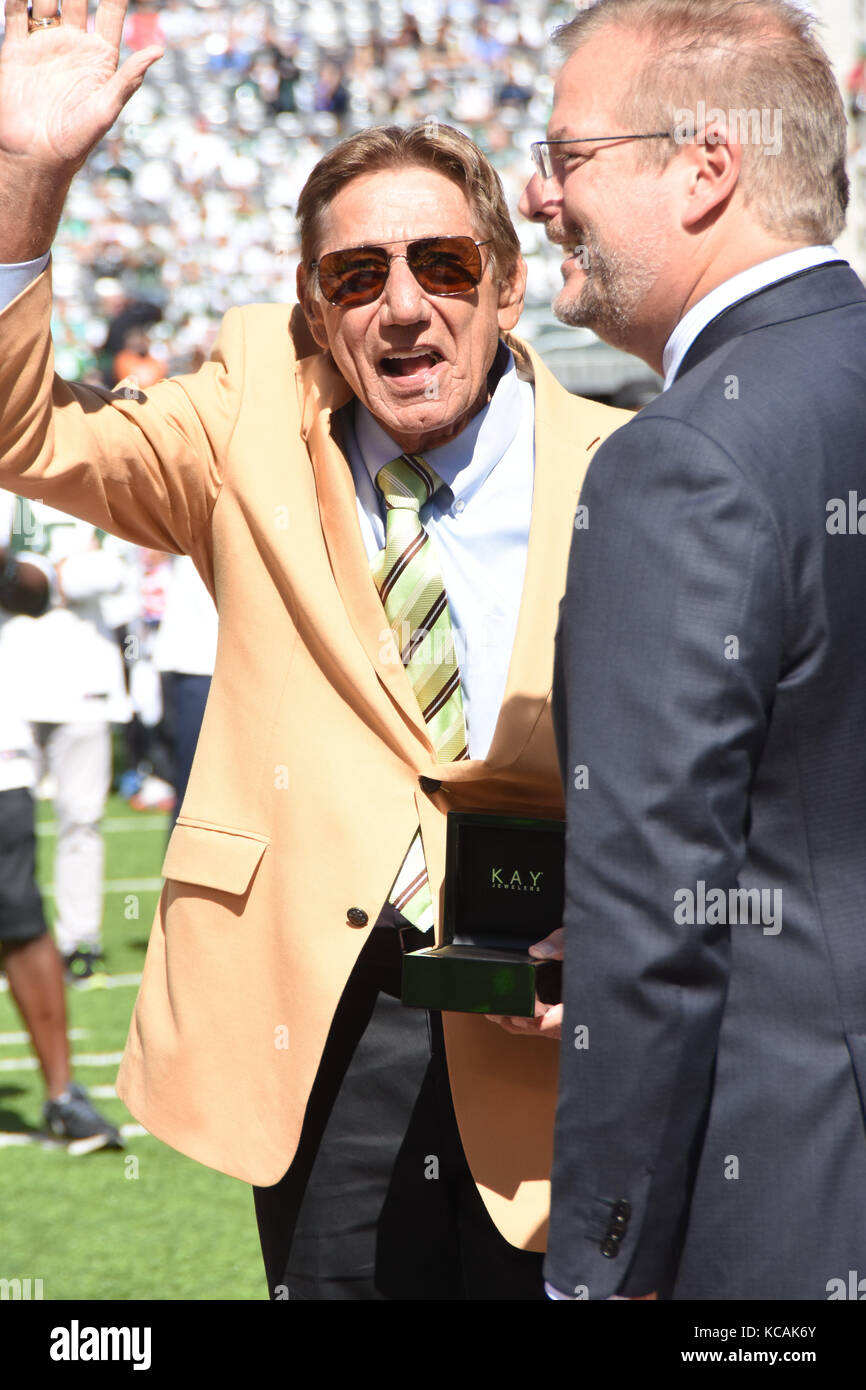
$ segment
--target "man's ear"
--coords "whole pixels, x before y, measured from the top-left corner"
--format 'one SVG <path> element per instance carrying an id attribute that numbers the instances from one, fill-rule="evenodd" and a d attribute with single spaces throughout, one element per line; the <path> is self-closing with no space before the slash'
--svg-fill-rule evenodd
<path id="1" fill-rule="evenodd" d="M 327 350 L 329 344 L 319 299 L 313 292 L 305 267 L 299 263 L 296 274 L 296 283 L 298 299 L 303 311 L 312 336 L 319 347 Z"/>
<path id="2" fill-rule="evenodd" d="M 723 118 L 708 125 L 702 137 L 683 148 L 682 153 L 685 166 L 685 196 L 682 215 L 682 225 L 690 230 L 698 229 L 709 218 L 717 217 L 735 192 L 740 181 L 743 155 L 741 144 L 729 136 Z"/>
<path id="3" fill-rule="evenodd" d="M 515 327 L 520 317 L 523 307 L 527 275 L 527 267 L 523 258 L 519 257 L 510 278 L 500 282 L 499 292 L 498 322 L 500 331 L 507 332 Z"/>

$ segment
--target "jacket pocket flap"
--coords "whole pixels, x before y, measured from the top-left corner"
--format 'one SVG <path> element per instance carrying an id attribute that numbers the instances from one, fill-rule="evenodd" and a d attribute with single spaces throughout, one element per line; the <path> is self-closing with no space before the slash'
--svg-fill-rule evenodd
<path id="1" fill-rule="evenodd" d="M 178 821 L 170 838 L 162 867 L 163 878 L 210 887 L 231 894 L 244 894 L 269 842 L 268 838 L 244 832 Z"/>

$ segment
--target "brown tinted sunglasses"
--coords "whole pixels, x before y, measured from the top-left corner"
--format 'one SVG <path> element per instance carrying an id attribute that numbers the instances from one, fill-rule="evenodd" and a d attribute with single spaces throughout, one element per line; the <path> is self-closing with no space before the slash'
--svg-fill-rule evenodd
<path id="1" fill-rule="evenodd" d="M 393 259 L 404 258 L 417 281 L 425 292 L 439 296 L 465 294 L 475 288 L 481 280 L 483 269 L 479 248 L 490 241 L 475 242 L 468 236 L 431 236 L 408 241 L 405 252 L 390 256 L 384 245 L 363 246 L 331 252 L 312 262 L 310 267 L 317 269 L 319 284 L 324 296 L 331 304 L 341 307 L 354 307 L 369 304 L 382 295 Z"/>

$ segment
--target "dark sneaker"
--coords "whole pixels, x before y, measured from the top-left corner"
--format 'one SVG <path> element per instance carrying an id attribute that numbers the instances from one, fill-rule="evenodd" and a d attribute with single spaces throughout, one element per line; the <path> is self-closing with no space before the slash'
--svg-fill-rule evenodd
<path id="1" fill-rule="evenodd" d="M 79 947 L 72 953 L 63 957 L 68 982 L 82 987 L 96 987 L 105 983 L 105 974 L 101 950 L 94 951 L 87 947 Z"/>
<path id="2" fill-rule="evenodd" d="M 77 1082 L 70 1082 L 68 1089 L 61 1097 L 45 1103 L 43 1109 L 45 1120 L 48 1128 L 55 1136 L 69 1140 L 68 1150 L 71 1154 L 79 1155 L 103 1148 L 123 1148 L 123 1141 L 118 1130 L 101 1116 L 92 1105 L 84 1087 Z"/>

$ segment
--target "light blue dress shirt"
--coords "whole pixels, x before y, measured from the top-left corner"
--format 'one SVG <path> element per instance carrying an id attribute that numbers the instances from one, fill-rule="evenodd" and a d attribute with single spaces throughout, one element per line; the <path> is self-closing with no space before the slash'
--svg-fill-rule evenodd
<path id="1" fill-rule="evenodd" d="M 35 260 L 14 264 L 0 264 L 0 313 L 45 269 L 48 263 L 50 252 Z"/>
<path id="2" fill-rule="evenodd" d="M 448 486 L 421 508 L 420 518 L 436 551 L 449 606 L 460 672 L 471 758 L 483 758 L 488 751 L 503 698 L 520 605 L 526 564 L 534 475 L 534 395 L 531 383 L 519 379 L 511 353 L 502 347 L 506 365 L 490 401 L 454 439 L 422 455 Z M 350 416 L 352 428 L 346 430 L 346 448 L 355 484 L 361 534 L 371 564 L 385 544 L 385 505 L 374 481 L 379 469 L 399 454 L 398 447 L 361 402 L 356 400 Z"/>

